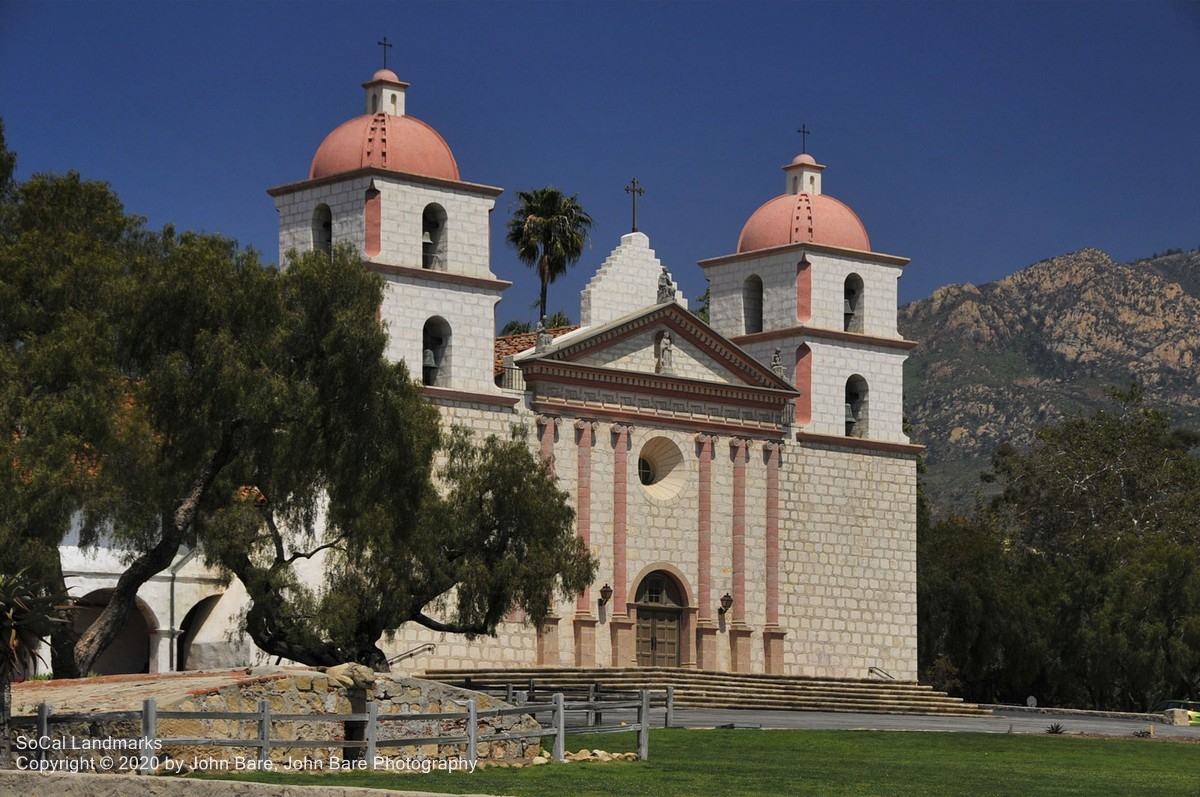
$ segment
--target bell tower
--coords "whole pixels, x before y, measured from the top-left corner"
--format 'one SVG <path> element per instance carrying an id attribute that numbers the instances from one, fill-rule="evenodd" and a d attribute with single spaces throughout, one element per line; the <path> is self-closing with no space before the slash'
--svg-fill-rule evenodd
<path id="1" fill-rule="evenodd" d="M 801 394 L 796 404 L 795 423 L 801 433 L 832 438 L 852 438 L 905 445 L 909 441 L 902 428 L 902 366 L 913 343 L 901 339 L 897 327 L 897 282 L 908 259 L 874 252 L 863 224 L 850 207 L 823 192 L 822 177 L 826 167 L 804 152 L 784 166 L 784 193 L 760 206 L 743 226 L 736 253 L 700 262 L 709 280 L 712 326 L 767 365 L 778 355 L 787 377 Z"/>
<path id="2" fill-rule="evenodd" d="M 337 126 L 317 148 L 307 179 L 270 189 L 280 216 L 280 260 L 290 251 L 331 251 L 336 244 L 351 244 L 369 268 L 383 275 L 387 285 L 380 315 L 389 332 L 388 357 L 405 362 L 414 378 L 424 381 L 431 395 L 449 397 L 459 393 L 498 395 L 493 379 L 494 308 L 510 283 L 497 279 L 490 269 L 489 216 L 502 189 L 463 181 L 451 148 L 430 125 L 406 113 L 407 84 L 385 67 L 363 84 L 366 112 Z"/>

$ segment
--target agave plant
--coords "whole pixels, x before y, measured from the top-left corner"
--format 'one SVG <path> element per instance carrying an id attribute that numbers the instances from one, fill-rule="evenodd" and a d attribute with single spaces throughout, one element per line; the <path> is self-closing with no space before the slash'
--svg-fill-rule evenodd
<path id="1" fill-rule="evenodd" d="M 11 683 L 15 676 L 25 673 L 36 652 L 41 640 L 49 635 L 55 622 L 66 622 L 58 615 L 58 607 L 66 596 L 47 594 L 42 585 L 29 578 L 24 569 L 13 574 L 0 573 L 0 768 L 9 768 L 11 755 L 10 721 L 11 717 Z"/>

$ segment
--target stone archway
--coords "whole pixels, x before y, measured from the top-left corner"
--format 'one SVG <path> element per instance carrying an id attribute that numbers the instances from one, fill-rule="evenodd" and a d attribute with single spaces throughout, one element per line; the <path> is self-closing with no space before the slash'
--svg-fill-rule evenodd
<path id="1" fill-rule="evenodd" d="M 103 675 L 151 672 L 151 662 L 154 652 L 151 642 L 151 632 L 158 629 L 153 614 L 139 597 L 136 611 L 130 613 L 126 625 L 114 642 L 102 652 L 93 665 L 93 672 Z M 75 617 L 74 628 L 77 633 L 83 633 L 99 616 L 111 599 L 113 589 L 100 589 L 87 594 L 75 602 Z"/>
<path id="2" fill-rule="evenodd" d="M 636 624 L 635 629 L 635 649 L 638 666 L 654 666 L 677 667 L 682 666 L 688 658 L 685 654 L 686 629 L 689 624 L 688 617 L 686 593 L 674 576 L 665 570 L 655 570 L 646 575 L 638 585 L 635 595 Z"/>

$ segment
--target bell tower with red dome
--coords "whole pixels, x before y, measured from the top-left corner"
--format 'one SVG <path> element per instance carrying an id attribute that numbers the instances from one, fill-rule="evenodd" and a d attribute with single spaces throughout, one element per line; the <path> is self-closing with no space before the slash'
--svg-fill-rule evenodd
<path id="1" fill-rule="evenodd" d="M 433 127 L 406 113 L 407 84 L 389 69 L 379 69 L 365 84 L 365 112 L 344 122 L 327 135 L 317 149 L 305 180 L 269 189 L 280 216 L 280 261 L 290 250 L 331 252 L 338 243 L 353 246 L 369 268 L 383 275 L 387 285 L 380 313 L 389 331 L 388 357 L 405 362 L 414 377 L 422 379 L 431 398 L 451 402 L 499 395 L 492 376 L 495 306 L 510 283 L 497 279 L 490 266 L 489 215 L 502 189 L 463 181 L 453 151 Z"/>
<path id="2" fill-rule="evenodd" d="M 802 395 L 797 401 L 795 421 L 801 435 L 908 445 L 902 426 L 903 363 L 914 343 L 901 339 L 897 329 L 897 282 L 908 259 L 872 251 L 866 227 L 850 207 L 822 191 L 823 166 L 808 154 L 800 154 L 785 166 L 785 192 L 761 205 L 744 224 L 734 254 L 700 262 L 710 283 L 710 315 L 713 327 L 766 364 L 777 355 L 790 381 Z"/>

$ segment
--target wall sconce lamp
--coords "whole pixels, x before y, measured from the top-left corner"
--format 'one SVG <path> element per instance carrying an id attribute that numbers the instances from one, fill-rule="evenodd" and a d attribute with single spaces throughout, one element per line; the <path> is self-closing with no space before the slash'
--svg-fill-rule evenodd
<path id="1" fill-rule="evenodd" d="M 720 598 L 720 603 L 719 614 L 722 615 L 726 614 L 728 610 L 732 607 L 734 601 L 731 595 L 727 592 Z"/>
<path id="2" fill-rule="evenodd" d="M 609 584 L 606 582 L 600 590 L 600 598 L 598 602 L 600 606 L 605 606 L 613 596 L 613 590 Z"/>

